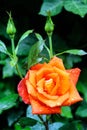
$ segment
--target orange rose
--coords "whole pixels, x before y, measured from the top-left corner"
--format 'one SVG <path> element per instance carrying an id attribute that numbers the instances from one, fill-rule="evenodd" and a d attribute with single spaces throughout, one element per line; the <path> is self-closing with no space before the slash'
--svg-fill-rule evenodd
<path id="1" fill-rule="evenodd" d="M 56 57 L 53 57 L 49 63 L 40 64 L 40 63 L 37 64 L 32 67 L 31 68 L 27 73 L 25 77 L 20 82 L 18 86 L 18 90 L 19 94 L 22 98 L 25 103 L 27 104 L 31 104 L 32 108 L 32 113 L 35 114 L 47 114 L 60 113 L 61 111 L 61 107 L 64 106 L 68 106 L 75 103 L 79 101 L 82 101 L 82 99 L 79 94 L 75 86 L 77 82 L 80 73 L 80 69 L 78 68 L 67 70 L 65 68 L 61 59 Z"/>

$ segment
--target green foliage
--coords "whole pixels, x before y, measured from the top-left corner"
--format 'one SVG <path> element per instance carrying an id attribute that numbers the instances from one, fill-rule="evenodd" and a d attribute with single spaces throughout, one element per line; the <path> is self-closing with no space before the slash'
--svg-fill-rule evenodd
<path id="1" fill-rule="evenodd" d="M 15 69 L 10 65 L 10 61 L 11 60 L 7 59 L 5 60 L 5 64 L 3 68 L 3 78 L 5 78 L 13 76 L 15 72 Z"/>
<path id="2" fill-rule="evenodd" d="M 22 34 L 21 38 L 19 39 L 17 47 L 16 47 L 16 50 L 15 50 L 17 55 L 18 54 L 18 48 L 21 47 L 20 43 L 21 44 L 21 42 L 27 37 L 29 36 L 29 34 L 31 34 L 33 32 L 33 30 L 28 30 L 28 31 L 26 31 L 25 33 Z M 25 40 L 24 43 L 25 43 Z M 22 46 L 23 47 L 23 46 Z M 24 49 L 24 48 L 23 49 Z M 22 54 L 23 54 L 23 53 Z"/>
<path id="3" fill-rule="evenodd" d="M 19 121 L 18 123 L 23 127 L 27 126 L 31 126 L 35 125 L 37 121 L 31 118 L 27 117 L 22 117 Z"/>
<path id="4" fill-rule="evenodd" d="M 84 17 L 87 13 L 87 1 L 85 0 L 81 1 L 83 0 L 70 0 L 72 1 L 68 0 L 52 0 L 54 1 L 50 0 L 43 0 L 43 3 L 41 7 L 40 14 L 44 16 L 47 16 L 47 12 L 49 12 L 50 10 L 51 16 L 54 16 L 58 14 L 62 11 L 63 7 L 68 11 L 81 16 L 82 17 Z"/>
<path id="5" fill-rule="evenodd" d="M 63 55 L 63 53 L 67 53 L 75 55 L 81 55 L 79 56 L 86 55 L 87 53 L 87 52 L 83 51 L 84 50 L 73 49 L 72 50 L 68 50 L 62 53 Z"/>
<path id="6" fill-rule="evenodd" d="M 78 108 L 76 112 L 76 115 L 80 117 L 87 117 L 87 103 L 85 103 L 80 106 Z"/>
<path id="7" fill-rule="evenodd" d="M 44 44 L 44 40 L 42 39 L 43 38 L 38 35 L 40 34 L 36 34 L 37 38 L 38 36 L 39 41 L 32 46 L 29 52 L 28 57 L 28 68 L 29 68 L 42 60 L 41 56 L 40 58 L 39 55 L 42 50 L 43 50 Z"/>
<path id="8" fill-rule="evenodd" d="M 67 130 L 65 129 L 69 130 L 67 129 L 76 130 L 82 130 L 82 124 L 81 126 L 80 122 L 76 121 L 74 121 L 70 123 L 67 123 L 63 126 L 60 128 L 58 129 L 61 130 Z"/>
<path id="9" fill-rule="evenodd" d="M 39 14 L 46 16 L 47 16 L 47 12 L 50 12 L 51 13 L 51 17 L 52 16 L 59 14 L 61 12 L 63 5 L 63 0 L 43 0 L 43 3 L 40 11 Z"/>
<path id="10" fill-rule="evenodd" d="M 71 118 L 73 118 L 72 111 L 71 113 L 71 108 L 67 106 L 66 107 L 62 107 L 62 111 L 61 115 L 64 117 Z"/>
<path id="11" fill-rule="evenodd" d="M 87 96 L 86 92 L 87 88 L 87 81 L 86 77 L 87 73 L 87 69 L 85 68 L 84 68 L 81 75 L 80 80 L 77 85 L 78 90 L 83 94 L 85 102 L 86 101 L 87 103 Z"/>
<path id="12" fill-rule="evenodd" d="M 38 39 L 34 36 L 36 35 L 32 34 L 32 30 L 28 30 L 30 31 L 25 32 L 22 36 L 18 42 L 18 44 L 16 48 L 16 52 L 18 56 L 27 56 L 31 47 L 34 43 L 38 41 Z"/>
<path id="13" fill-rule="evenodd" d="M 69 1 L 71 0 L 66 0 L 64 3 L 64 8 L 68 11 L 73 13 L 76 14 L 81 15 L 79 16 L 84 17 L 86 15 L 87 11 L 87 3 L 86 2 L 82 2 L 82 0 L 75 0 Z"/>
<path id="14" fill-rule="evenodd" d="M 6 49 L 5 43 L 0 40 L 0 52 L 7 54 L 8 54 L 7 47 Z"/>
<path id="15" fill-rule="evenodd" d="M 18 97 L 18 95 L 16 94 L 11 94 L 7 96 L 0 99 L 0 114 L 5 110 L 9 109 L 16 105 L 16 101 Z M 9 101 L 9 99 L 10 99 L 10 100 Z"/>
<path id="16" fill-rule="evenodd" d="M 78 63 L 82 61 L 81 59 L 82 58 L 76 55 L 69 55 L 64 58 L 64 63 L 65 67 L 69 69 L 73 67 L 74 65 L 74 64 Z"/>

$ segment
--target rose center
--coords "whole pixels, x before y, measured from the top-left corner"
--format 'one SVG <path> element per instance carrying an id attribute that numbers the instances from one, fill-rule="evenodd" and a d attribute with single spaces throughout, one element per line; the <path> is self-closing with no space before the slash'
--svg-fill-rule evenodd
<path id="1" fill-rule="evenodd" d="M 49 94 L 50 94 L 54 86 L 54 84 L 53 79 L 48 79 L 50 80 L 45 80 L 45 82 L 44 91 L 48 93 Z"/>

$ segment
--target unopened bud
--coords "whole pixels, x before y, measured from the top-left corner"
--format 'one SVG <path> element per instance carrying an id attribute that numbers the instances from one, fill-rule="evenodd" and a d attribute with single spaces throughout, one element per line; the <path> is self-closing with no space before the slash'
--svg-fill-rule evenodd
<path id="1" fill-rule="evenodd" d="M 11 16 L 11 14 L 10 12 L 8 21 L 6 31 L 9 36 L 14 36 L 16 32 L 16 30 L 13 20 Z"/>
<path id="2" fill-rule="evenodd" d="M 52 33 L 54 29 L 54 25 L 50 16 L 48 16 L 47 19 L 45 26 L 45 31 L 49 34 L 51 34 Z"/>

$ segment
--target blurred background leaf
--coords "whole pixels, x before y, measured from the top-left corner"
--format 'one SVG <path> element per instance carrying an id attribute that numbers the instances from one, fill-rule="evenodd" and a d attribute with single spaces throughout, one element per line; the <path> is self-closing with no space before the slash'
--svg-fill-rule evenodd
<path id="1" fill-rule="evenodd" d="M 43 5 L 42 3 L 41 9 L 39 13 L 40 14 L 46 16 L 47 16 L 47 12 L 50 12 L 51 16 L 53 16 L 59 14 L 61 12 L 63 5 L 63 0 L 52 0 L 54 1 L 50 0 L 43 0 Z"/>
<path id="2" fill-rule="evenodd" d="M 16 105 L 16 101 L 18 97 L 18 95 L 16 94 L 11 94 L 7 96 L 0 99 L 0 114 L 5 110 L 6 110 Z M 10 100 L 9 101 L 9 99 L 10 99 Z"/>

